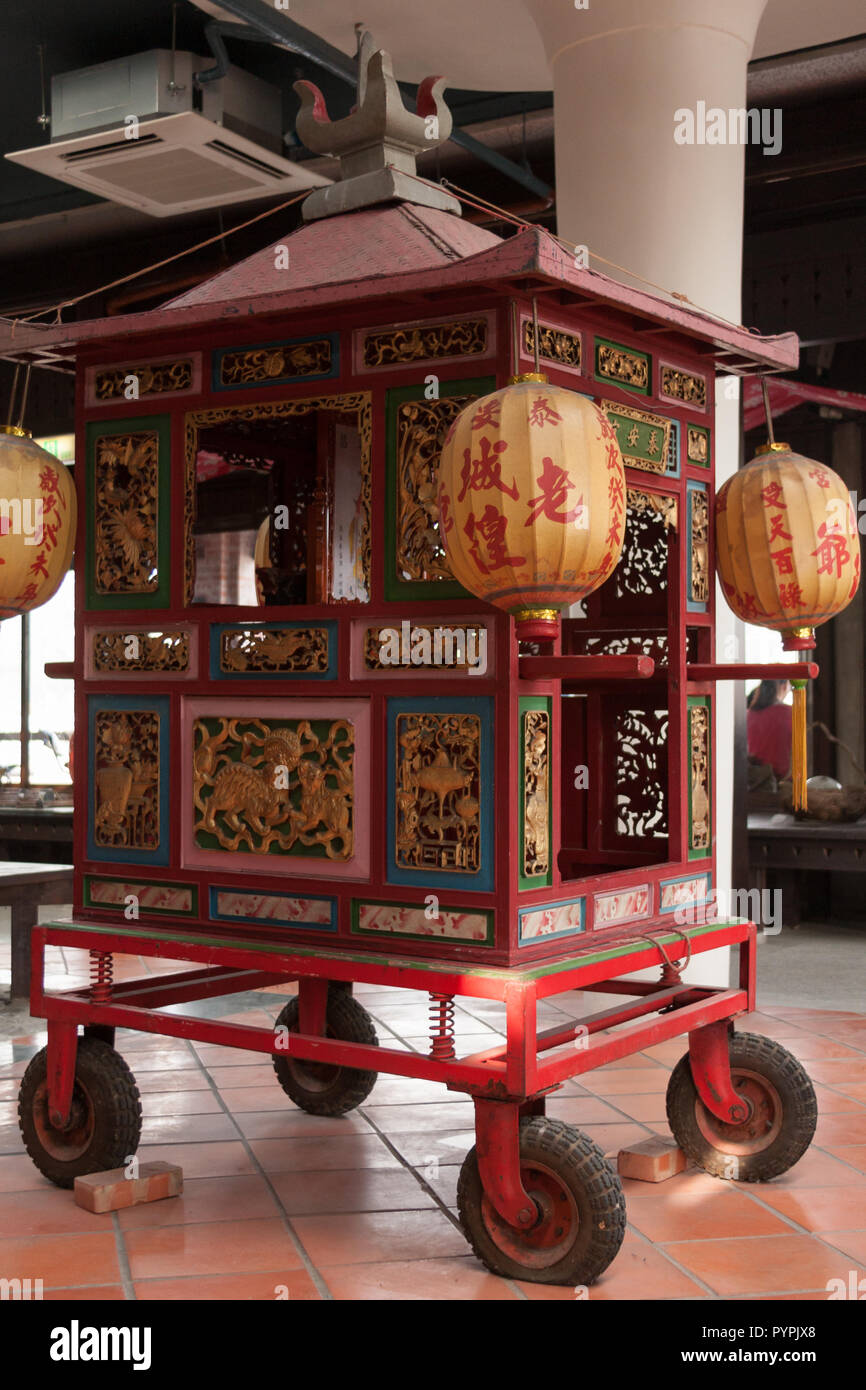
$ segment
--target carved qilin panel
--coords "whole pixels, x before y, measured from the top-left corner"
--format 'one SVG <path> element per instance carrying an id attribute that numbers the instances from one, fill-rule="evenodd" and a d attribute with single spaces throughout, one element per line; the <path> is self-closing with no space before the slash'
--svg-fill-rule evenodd
<path id="1" fill-rule="evenodd" d="M 100 847 L 150 851 L 158 850 L 160 838 L 159 809 L 159 753 L 160 723 L 158 715 L 152 711 L 97 710 L 94 719 L 94 788 L 95 794 L 94 841 Z"/>
<path id="2" fill-rule="evenodd" d="M 222 631 L 220 638 L 220 670 L 226 674 L 249 672 L 307 674 L 325 674 L 329 668 L 329 636 L 327 628 L 313 627 L 308 628 L 289 627 L 284 628 L 247 629 Z"/>
<path id="3" fill-rule="evenodd" d="M 549 871 L 550 859 L 549 741 L 551 720 L 546 710 L 527 710 L 523 718 L 524 795 L 523 872 L 526 877 L 545 877 Z"/>
<path id="4" fill-rule="evenodd" d="M 346 861 L 352 857 L 354 829 L 354 727 L 348 720 L 285 719 L 281 721 L 250 718 L 208 717 L 195 720 L 193 758 L 194 774 L 195 842 L 201 849 L 244 850 L 260 855 L 286 854 Z"/>
<path id="5" fill-rule="evenodd" d="M 143 431 L 127 434 L 103 435 L 95 443 L 95 587 L 99 594 L 154 593 L 159 585 L 157 566 L 157 519 L 159 502 L 158 469 L 159 436 L 156 432 Z"/>
<path id="6" fill-rule="evenodd" d="M 440 534 L 437 498 L 439 459 L 448 428 L 459 413 L 474 397 L 467 395 L 430 400 L 407 401 L 400 406 L 397 418 L 397 525 L 396 565 L 397 577 L 402 580 L 419 581 L 453 580 Z"/>
<path id="7" fill-rule="evenodd" d="M 481 866 L 480 787 L 481 721 L 475 714 L 402 713 L 396 720 L 395 854 L 397 865 L 404 868 L 443 870 L 460 873 L 477 873 Z"/>

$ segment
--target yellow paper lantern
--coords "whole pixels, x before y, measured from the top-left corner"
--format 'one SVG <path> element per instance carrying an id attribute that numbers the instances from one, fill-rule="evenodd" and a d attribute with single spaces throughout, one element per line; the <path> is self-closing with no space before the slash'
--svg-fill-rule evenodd
<path id="1" fill-rule="evenodd" d="M 54 595 L 70 567 L 75 541 L 77 514 L 76 494 L 71 475 L 61 462 L 33 441 L 26 430 L 14 426 L 0 427 L 0 618 L 12 617 L 41 606 Z"/>
<path id="2" fill-rule="evenodd" d="M 716 565 L 727 602 L 738 618 L 781 632 L 785 650 L 809 650 L 815 646 L 814 629 L 842 611 L 853 599 L 859 586 L 861 562 L 857 522 L 846 484 L 836 473 L 819 462 L 794 453 L 786 443 L 771 443 L 723 485 L 716 499 Z M 791 673 L 794 692 L 792 719 L 792 800 L 795 811 L 807 808 L 806 723 L 806 681 Z"/>
<path id="3" fill-rule="evenodd" d="M 732 611 L 743 620 L 781 632 L 786 650 L 808 649 L 814 646 L 814 628 L 841 612 L 856 595 L 860 576 L 860 549 L 856 518 L 846 484 L 835 472 L 818 462 L 794 453 L 787 444 L 771 444 L 722 486 L 716 499 L 716 563 L 723 591 Z"/>
<path id="4" fill-rule="evenodd" d="M 602 411 L 590 399 L 549 383 L 543 375 L 534 373 L 519 377 L 508 386 L 472 402 L 453 420 L 440 459 L 438 500 L 440 533 L 454 577 L 470 592 L 515 616 L 519 637 L 548 637 L 555 632 L 558 612 L 599 587 L 614 570 L 622 550 L 626 501 L 624 465 L 614 430 Z"/>

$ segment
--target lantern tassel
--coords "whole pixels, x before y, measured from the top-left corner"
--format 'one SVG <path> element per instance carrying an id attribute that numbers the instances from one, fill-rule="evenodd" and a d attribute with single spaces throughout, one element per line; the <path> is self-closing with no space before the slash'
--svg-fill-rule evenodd
<path id="1" fill-rule="evenodd" d="M 792 803 L 794 811 L 807 811 L 807 686 L 805 680 L 796 680 L 792 682 L 793 692 L 792 727 Z"/>

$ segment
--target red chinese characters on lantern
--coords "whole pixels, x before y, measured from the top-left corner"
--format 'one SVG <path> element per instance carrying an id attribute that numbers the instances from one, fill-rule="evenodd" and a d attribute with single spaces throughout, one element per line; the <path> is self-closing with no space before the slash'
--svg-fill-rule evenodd
<path id="1" fill-rule="evenodd" d="M 501 400 L 496 398 L 479 407 L 472 416 L 471 428 L 473 432 L 483 428 L 488 425 L 494 428 L 498 428 L 500 421 Z"/>
<path id="2" fill-rule="evenodd" d="M 576 486 L 570 480 L 567 471 L 556 465 L 551 457 L 545 455 L 541 472 L 535 480 L 540 489 L 539 495 L 529 499 L 530 513 L 525 523 L 527 527 L 543 515 L 548 520 L 564 524 L 573 522 L 582 514 L 584 507 L 583 496 L 579 497 L 574 506 L 567 511 L 556 510 L 562 507 L 566 500 L 566 494 Z"/>
<path id="3" fill-rule="evenodd" d="M 854 562 L 854 569 L 852 583 L 848 596 L 849 599 L 853 598 L 857 591 L 860 577 L 861 561 L 861 557 L 859 551 L 855 553 Z"/>
<path id="4" fill-rule="evenodd" d="M 782 485 L 777 481 L 773 481 L 760 491 L 763 498 L 765 507 L 773 507 L 786 508 L 786 503 L 784 502 Z"/>
<path id="5" fill-rule="evenodd" d="M 779 575 L 794 573 L 793 560 L 793 551 L 791 547 L 769 553 L 772 559 Z"/>
<path id="6" fill-rule="evenodd" d="M 502 439 L 491 445 L 489 437 L 485 436 L 480 439 L 480 457 L 473 458 L 471 449 L 464 449 L 464 461 L 461 471 L 461 481 L 462 485 L 457 501 L 462 503 L 468 491 L 481 491 L 492 488 L 497 489 L 517 501 L 519 497 L 519 492 L 513 477 L 510 488 L 503 480 L 501 475 L 502 465 L 501 455 L 508 449 L 508 443 Z"/>
<path id="7" fill-rule="evenodd" d="M 770 543 L 777 539 L 792 540 L 792 535 L 784 529 L 784 525 L 785 517 L 780 513 L 770 516 L 770 524 L 771 528 L 768 541 Z"/>
<path id="8" fill-rule="evenodd" d="M 790 582 L 779 586 L 778 592 L 780 603 L 784 609 L 795 609 L 801 606 L 806 602 L 799 585 L 793 582 Z"/>
<path id="9" fill-rule="evenodd" d="M 826 470 L 819 468 L 814 468 L 809 471 L 809 477 L 815 481 L 817 485 L 825 489 L 830 487 L 830 480 Z"/>
<path id="10" fill-rule="evenodd" d="M 828 528 L 827 523 L 823 522 L 818 528 L 819 546 L 810 554 L 819 559 L 818 574 L 835 574 L 835 578 L 841 578 L 842 568 L 851 559 L 846 538 L 838 526 Z"/>
<path id="11" fill-rule="evenodd" d="M 463 529 L 470 541 L 469 549 L 479 570 L 484 574 L 504 566 L 516 567 L 524 564 L 524 557 L 508 556 L 506 540 L 507 518 L 498 512 L 494 504 L 488 504 L 480 519 L 476 518 L 474 512 L 469 514 Z M 482 543 L 486 547 L 487 553 L 486 559 L 482 554 Z"/>
<path id="12" fill-rule="evenodd" d="M 741 616 L 745 619 L 751 617 L 760 617 L 761 613 L 757 605 L 755 595 L 745 591 L 742 595 L 740 604 L 741 612 Z"/>
<path id="13" fill-rule="evenodd" d="M 450 532 L 453 528 L 454 524 L 454 520 L 450 513 L 451 503 L 450 496 L 443 490 L 439 492 L 438 502 L 440 515 L 439 520 L 440 531 L 444 535 Z"/>
<path id="14" fill-rule="evenodd" d="M 547 397 L 537 397 L 530 409 L 528 420 L 530 426 L 542 427 L 547 423 L 562 423 L 562 417 L 550 404 Z"/>

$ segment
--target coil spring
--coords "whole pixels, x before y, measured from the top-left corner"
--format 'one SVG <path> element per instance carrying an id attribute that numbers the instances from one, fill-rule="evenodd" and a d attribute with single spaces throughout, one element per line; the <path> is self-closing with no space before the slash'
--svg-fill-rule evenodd
<path id="1" fill-rule="evenodd" d="M 430 1034 L 430 1056 L 437 1060 L 451 1060 L 455 1059 L 454 1036 L 454 999 L 452 995 L 431 992 L 429 996 Z"/>
<path id="2" fill-rule="evenodd" d="M 109 953 L 90 951 L 90 997 L 92 1003 L 107 1003 L 111 997 L 113 982 L 113 955 Z"/>

